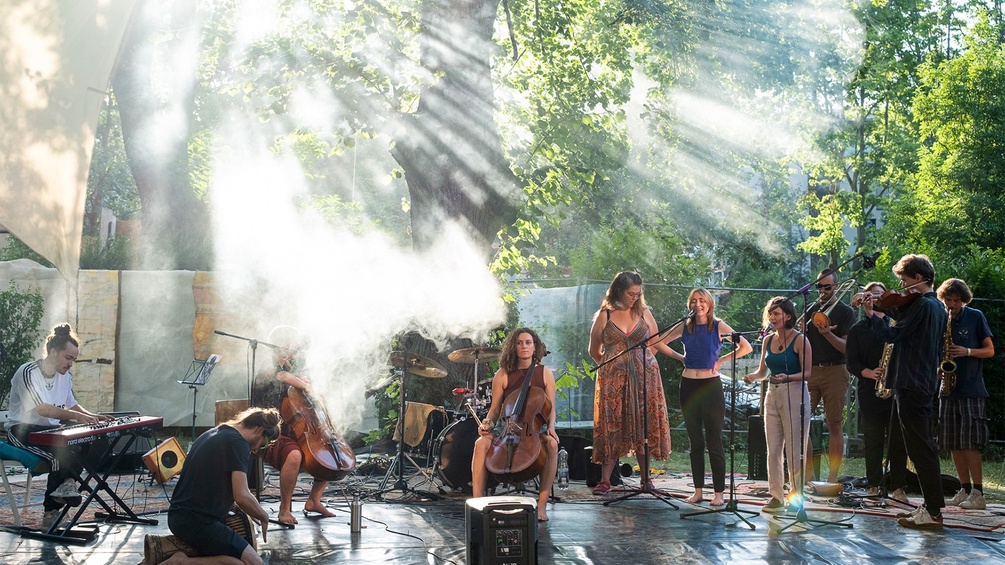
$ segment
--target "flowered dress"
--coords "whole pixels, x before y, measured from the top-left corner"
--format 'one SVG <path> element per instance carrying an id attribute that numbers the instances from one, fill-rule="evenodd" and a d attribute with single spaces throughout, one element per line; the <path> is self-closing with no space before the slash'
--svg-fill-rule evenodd
<path id="1" fill-rule="evenodd" d="M 635 451 L 639 457 L 644 453 L 643 429 L 643 416 L 649 415 L 648 432 L 650 456 L 663 460 L 671 454 L 671 445 L 667 407 L 658 364 L 653 353 L 647 349 L 637 348 L 600 368 L 597 375 L 594 410 L 594 431 L 593 462 L 598 463 L 614 460 Z M 602 363 L 614 357 L 633 345 L 649 337 L 649 330 L 644 318 L 640 318 L 634 329 L 627 335 L 611 321 L 609 310 L 600 314 L 608 316 L 603 332 Z M 646 384 L 646 401 L 643 403 L 643 376 Z"/>

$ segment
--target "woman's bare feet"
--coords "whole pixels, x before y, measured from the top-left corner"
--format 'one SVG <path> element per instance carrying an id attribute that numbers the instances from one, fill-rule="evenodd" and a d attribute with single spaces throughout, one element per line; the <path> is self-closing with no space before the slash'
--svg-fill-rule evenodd
<path id="1" fill-rule="evenodd" d="M 694 494 L 684 500 L 686 503 L 693 504 L 700 503 L 703 499 L 703 495 L 702 491 L 696 491 Z"/>
<path id="2" fill-rule="evenodd" d="M 327 508 L 324 504 L 310 500 L 305 503 L 304 510 L 305 514 L 309 512 L 320 514 L 323 517 L 334 517 L 335 515 L 332 511 Z"/>
<path id="3" fill-rule="evenodd" d="M 549 521 L 549 518 L 546 512 L 542 507 L 538 512 L 538 516 L 537 517 L 539 522 L 545 522 Z"/>
<path id="4" fill-rule="evenodd" d="M 722 492 L 715 492 L 712 500 L 710 503 L 711 506 L 720 506 L 724 505 L 724 496 Z"/>
<path id="5" fill-rule="evenodd" d="M 278 521 L 283 524 L 290 525 L 295 525 L 299 523 L 291 511 L 280 511 L 278 515 Z"/>

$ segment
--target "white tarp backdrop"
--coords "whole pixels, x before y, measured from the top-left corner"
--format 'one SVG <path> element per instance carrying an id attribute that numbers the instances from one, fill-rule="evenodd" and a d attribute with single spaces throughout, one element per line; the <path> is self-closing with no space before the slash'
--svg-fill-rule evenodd
<path id="1" fill-rule="evenodd" d="M 86 186 L 96 127 L 113 65 L 136 0 L 31 0 L 0 3 L 0 201 L 0 223 L 42 256 L 49 260 L 68 281 L 77 279 Z"/>

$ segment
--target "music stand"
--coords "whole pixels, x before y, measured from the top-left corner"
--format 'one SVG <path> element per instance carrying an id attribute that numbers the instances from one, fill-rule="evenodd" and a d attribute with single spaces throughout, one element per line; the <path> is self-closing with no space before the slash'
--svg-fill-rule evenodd
<path id="1" fill-rule="evenodd" d="M 193 391 L 192 426 L 192 440 L 196 440 L 196 421 L 197 399 L 198 387 L 206 384 L 215 368 L 220 360 L 220 356 L 216 354 L 210 354 L 206 360 L 193 360 L 188 371 L 183 379 L 176 382 L 189 386 L 187 387 Z"/>
<path id="2" fill-rule="evenodd" d="M 759 331 L 735 332 L 722 335 L 729 336 L 733 345 L 731 356 L 731 390 L 730 411 L 731 417 L 729 434 L 730 452 L 730 487 L 729 500 L 723 508 L 704 510 L 680 515 L 680 519 L 708 514 L 725 513 L 731 513 L 741 520 L 752 530 L 757 528 L 741 514 L 745 514 L 756 516 L 759 512 L 748 510 L 740 510 L 735 495 L 735 437 L 736 415 L 736 389 L 737 385 L 736 374 L 736 355 L 740 337 L 744 333 L 761 335 Z M 726 527 L 735 527 L 736 523 L 729 523 Z"/>

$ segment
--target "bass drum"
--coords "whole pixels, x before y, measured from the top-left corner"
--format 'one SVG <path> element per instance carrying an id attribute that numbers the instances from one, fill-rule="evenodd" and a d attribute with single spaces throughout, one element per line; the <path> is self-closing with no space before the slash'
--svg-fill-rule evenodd
<path id="1" fill-rule="evenodd" d="M 436 439 L 434 449 L 436 473 L 445 484 L 455 490 L 471 491 L 472 471 L 471 473 L 474 445 L 479 436 L 477 420 L 471 418 L 465 418 L 453 422 L 446 426 Z M 493 488 L 497 483 L 490 474 L 485 488 Z"/>

